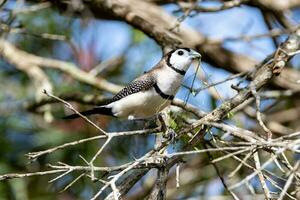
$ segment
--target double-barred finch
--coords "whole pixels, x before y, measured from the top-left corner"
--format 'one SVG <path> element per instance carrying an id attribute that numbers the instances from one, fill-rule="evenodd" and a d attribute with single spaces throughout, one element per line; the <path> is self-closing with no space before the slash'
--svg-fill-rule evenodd
<path id="1" fill-rule="evenodd" d="M 137 78 L 115 95 L 108 104 L 96 107 L 90 110 L 81 112 L 84 116 L 97 114 L 113 116 L 118 118 L 137 119 L 148 118 L 162 111 L 165 107 L 169 105 L 180 87 L 184 76 L 186 72 L 194 60 L 202 57 L 199 53 L 189 48 L 179 48 L 167 53 L 160 61 L 160 62 L 149 71 Z M 76 113 L 63 118 L 67 119 L 72 119 L 80 117 Z"/>

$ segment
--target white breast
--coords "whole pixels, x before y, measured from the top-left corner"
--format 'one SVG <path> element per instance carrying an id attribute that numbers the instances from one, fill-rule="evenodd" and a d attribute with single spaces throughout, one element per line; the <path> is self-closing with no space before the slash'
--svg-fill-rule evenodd
<path id="1" fill-rule="evenodd" d="M 124 118 L 145 118 L 150 117 L 158 113 L 171 103 L 168 101 L 159 96 L 155 91 L 153 87 L 152 89 L 132 94 L 117 101 L 107 105 L 107 107 L 113 108 L 112 109 L 113 114 L 117 117 Z"/>
<path id="2" fill-rule="evenodd" d="M 180 87 L 184 76 L 179 74 L 169 67 L 164 67 L 161 69 L 157 72 L 157 84 L 161 91 L 168 95 L 175 95 Z"/>

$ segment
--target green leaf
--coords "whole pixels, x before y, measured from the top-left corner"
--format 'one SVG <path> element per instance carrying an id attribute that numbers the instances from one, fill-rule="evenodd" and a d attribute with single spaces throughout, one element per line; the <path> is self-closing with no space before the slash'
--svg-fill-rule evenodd
<path id="1" fill-rule="evenodd" d="M 169 122 L 168 122 L 170 127 L 175 130 L 178 126 L 176 122 L 174 122 L 176 121 L 171 118 L 169 118 Z"/>
<path id="2" fill-rule="evenodd" d="M 144 33 L 136 29 L 134 29 L 133 32 L 133 43 L 136 44 L 140 43 L 141 42 L 145 39 L 145 37 Z"/>
<path id="3" fill-rule="evenodd" d="M 227 112 L 227 118 L 229 118 L 229 119 L 233 117 L 234 115 L 234 114 L 231 110 L 228 114 Z"/>

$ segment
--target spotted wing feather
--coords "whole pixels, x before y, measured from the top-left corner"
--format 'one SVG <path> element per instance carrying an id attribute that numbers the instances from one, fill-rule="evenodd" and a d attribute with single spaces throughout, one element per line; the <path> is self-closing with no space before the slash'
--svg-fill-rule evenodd
<path id="1" fill-rule="evenodd" d="M 144 76 L 140 78 L 135 80 L 125 87 L 112 98 L 111 102 L 117 101 L 129 95 L 150 89 L 156 82 L 155 77 L 151 76 L 147 75 L 149 76 Z"/>

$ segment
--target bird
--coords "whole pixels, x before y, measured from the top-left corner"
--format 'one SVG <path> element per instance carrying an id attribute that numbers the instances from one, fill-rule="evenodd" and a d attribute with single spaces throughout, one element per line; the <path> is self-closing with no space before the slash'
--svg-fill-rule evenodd
<path id="1" fill-rule="evenodd" d="M 90 110 L 80 112 L 82 115 L 87 116 L 96 114 L 105 115 L 131 120 L 138 119 L 145 119 L 154 116 L 160 112 L 171 103 L 180 87 L 184 77 L 187 71 L 193 62 L 193 61 L 201 58 L 201 54 L 190 48 L 178 48 L 172 50 L 164 55 L 160 61 L 151 69 L 134 80 L 118 92 L 107 104 L 95 107 Z M 80 117 L 78 114 L 73 114 L 64 117 L 64 119 L 74 119 Z"/>

